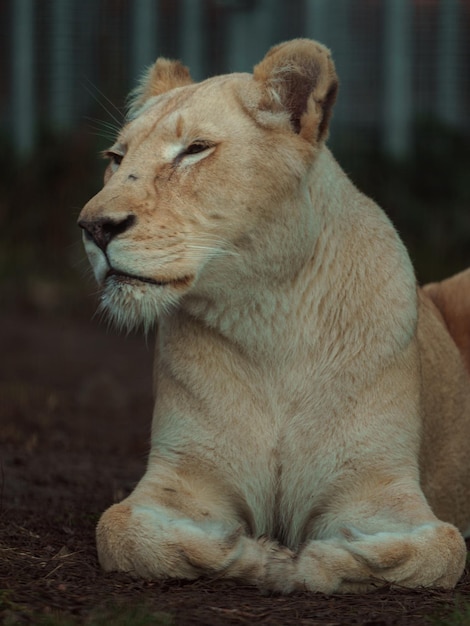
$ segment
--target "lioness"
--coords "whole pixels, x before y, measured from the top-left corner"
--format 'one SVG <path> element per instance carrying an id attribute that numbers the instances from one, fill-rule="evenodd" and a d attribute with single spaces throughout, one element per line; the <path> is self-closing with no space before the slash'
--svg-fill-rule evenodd
<path id="1" fill-rule="evenodd" d="M 414 272 L 404 245 L 384 213 L 353 186 L 324 145 L 337 89 L 337 76 L 328 50 L 316 42 L 298 39 L 272 48 L 251 74 L 225 74 L 194 85 L 182 64 L 159 58 L 134 94 L 128 121 L 110 150 L 104 188 L 84 207 L 79 218 L 89 259 L 102 289 L 102 305 L 119 325 L 149 327 L 159 319 L 155 369 L 156 401 L 147 471 L 131 495 L 105 512 L 97 527 L 98 556 L 104 570 L 122 570 L 147 578 L 230 577 L 282 592 L 304 589 L 326 593 L 365 590 L 386 580 L 408 586 L 454 587 L 463 570 L 466 552 L 462 534 L 470 532 L 470 378 L 464 360 L 469 354 L 470 272 L 424 290 L 417 289 Z"/>

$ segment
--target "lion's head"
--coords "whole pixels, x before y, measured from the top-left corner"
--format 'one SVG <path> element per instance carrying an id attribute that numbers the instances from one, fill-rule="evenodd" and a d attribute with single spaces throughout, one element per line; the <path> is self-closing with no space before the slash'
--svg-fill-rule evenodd
<path id="1" fill-rule="evenodd" d="M 315 233 L 315 220 L 308 197 L 307 176 L 326 137 L 329 120 L 337 89 L 337 79 L 331 58 L 325 47 L 308 40 L 297 40 L 274 47 L 251 74 L 228 74 L 194 84 L 182 64 L 159 58 L 134 93 L 127 123 L 106 155 L 109 159 L 104 187 L 83 209 L 79 218 L 85 244 L 96 278 L 103 290 L 102 305 L 117 323 L 131 327 L 143 323 L 147 328 L 163 312 L 185 298 L 216 298 L 225 293 L 249 292 L 271 281 L 282 281 L 296 273 L 310 251 Z"/>

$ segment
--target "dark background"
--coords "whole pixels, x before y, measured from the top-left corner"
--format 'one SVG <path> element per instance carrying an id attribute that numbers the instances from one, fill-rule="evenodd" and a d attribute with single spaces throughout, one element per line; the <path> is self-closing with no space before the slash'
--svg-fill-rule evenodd
<path id="1" fill-rule="evenodd" d="M 249 71 L 272 44 L 298 35 L 317 38 L 331 48 L 342 84 L 332 124 L 330 144 L 337 158 L 358 186 L 380 203 L 393 220 L 408 245 L 421 282 L 440 278 L 470 265 L 470 57 L 470 0 L 27 0 L 0 0 L 0 281 L 1 307 L 24 307 L 41 312 L 86 309 L 88 314 L 94 306 L 94 287 L 87 270 L 75 222 L 81 206 L 99 189 L 103 167 L 97 153 L 110 143 L 123 118 L 126 96 L 141 72 L 158 54 L 183 59 L 196 79 L 231 70 Z"/>

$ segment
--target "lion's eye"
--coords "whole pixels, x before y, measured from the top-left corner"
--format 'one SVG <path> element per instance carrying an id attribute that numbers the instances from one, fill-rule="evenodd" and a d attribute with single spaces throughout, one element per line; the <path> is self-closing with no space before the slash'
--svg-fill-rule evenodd
<path id="1" fill-rule="evenodd" d="M 110 162 L 111 169 L 113 172 L 117 170 L 121 163 L 124 157 L 124 155 L 118 152 L 116 152 L 112 150 L 108 150 L 103 153 L 104 155 Z"/>
<path id="2" fill-rule="evenodd" d="M 121 163 L 123 159 L 123 155 L 118 153 L 111 152 L 107 154 L 111 162 L 111 164 L 117 168 Z"/>
<path id="3" fill-rule="evenodd" d="M 184 151 L 183 156 L 192 155 L 198 154 L 207 150 L 214 146 L 210 142 L 197 140 L 190 144 Z"/>
<path id="4" fill-rule="evenodd" d="M 176 166 L 182 165 L 183 167 L 191 165 L 208 156 L 216 149 L 216 143 L 206 140 L 195 140 L 186 147 L 181 150 L 173 160 L 173 164 Z"/>

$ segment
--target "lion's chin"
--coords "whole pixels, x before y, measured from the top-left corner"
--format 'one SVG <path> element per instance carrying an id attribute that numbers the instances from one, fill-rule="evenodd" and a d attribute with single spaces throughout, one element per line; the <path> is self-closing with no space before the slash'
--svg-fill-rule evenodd
<path id="1" fill-rule="evenodd" d="M 131 331 L 141 328 L 147 333 L 152 329 L 159 317 L 175 307 L 181 295 L 181 290 L 172 289 L 172 285 L 165 286 L 142 281 L 136 278 L 122 280 L 115 276 L 110 276 L 105 281 L 101 296 L 100 311 L 106 314 L 112 323 L 120 329 Z"/>

